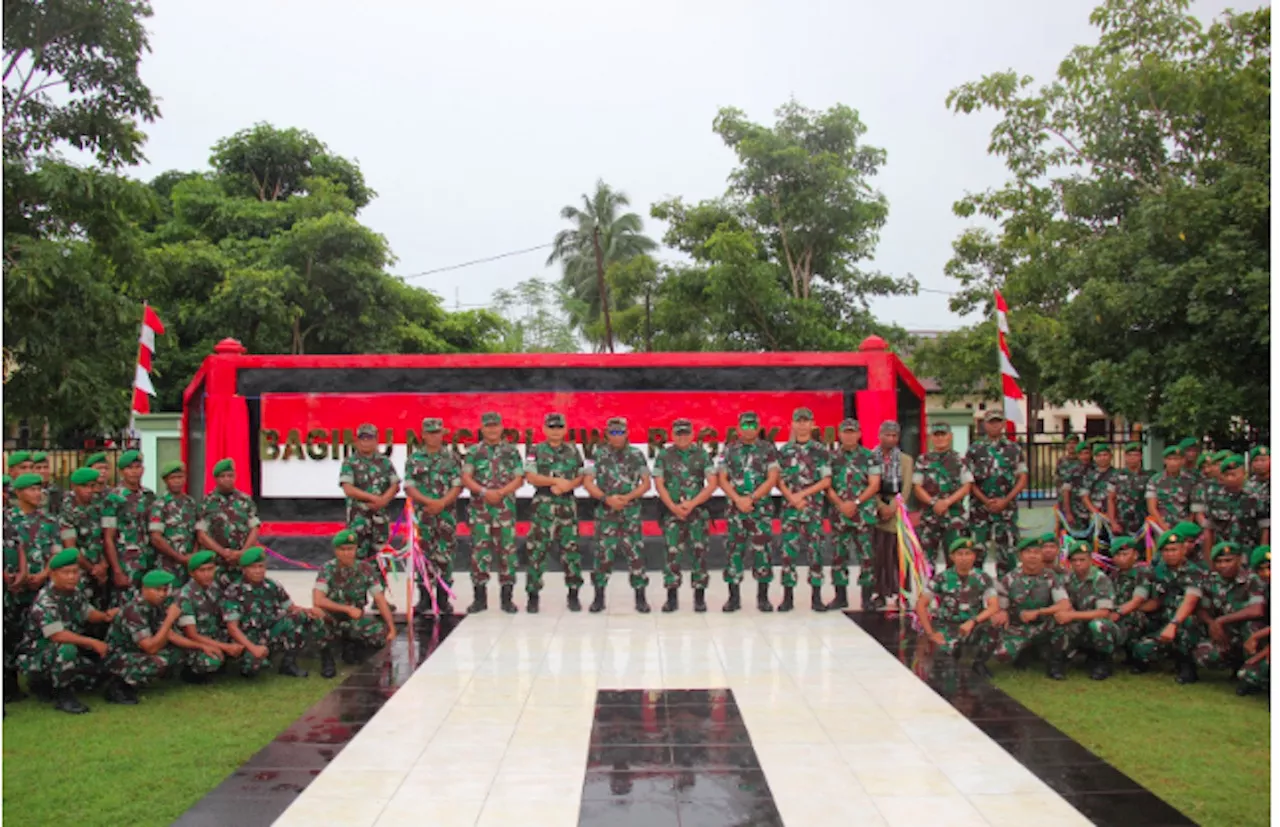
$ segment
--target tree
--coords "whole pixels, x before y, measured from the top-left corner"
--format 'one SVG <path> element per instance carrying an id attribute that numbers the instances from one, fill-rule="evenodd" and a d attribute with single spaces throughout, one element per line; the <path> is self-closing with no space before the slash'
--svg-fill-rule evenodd
<path id="1" fill-rule="evenodd" d="M 624 193 L 613 189 L 599 179 L 593 195 L 582 195 L 582 209 L 569 204 L 561 210 L 561 218 L 573 223 L 573 228 L 558 231 L 547 264 L 561 262 L 563 275 L 562 284 L 566 298 L 564 305 L 574 326 L 588 339 L 596 350 L 604 350 L 608 344 L 603 330 L 597 332 L 593 328 L 603 317 L 597 261 L 597 246 L 603 269 L 656 249 L 656 243 L 643 234 L 643 220 L 633 212 L 619 213 L 631 203 Z"/>
<path id="2" fill-rule="evenodd" d="M 777 110 L 773 128 L 750 123 L 739 109 L 722 108 L 712 127 L 739 158 L 726 195 L 690 206 L 678 198 L 655 204 L 650 214 L 669 223 L 664 243 L 688 256 L 694 263 L 669 267 L 661 280 L 653 334 L 655 342 L 678 341 L 688 347 L 742 350 L 852 349 L 865 336 L 875 332 L 897 342 L 903 341 L 904 331 L 880 324 L 869 311 L 870 297 L 914 293 L 915 279 L 865 271 L 858 265 L 871 256 L 887 214 L 887 201 L 867 183 L 885 161 L 884 151 L 860 143 L 866 129 L 855 111 L 841 104 L 819 113 L 791 101 Z"/>
<path id="3" fill-rule="evenodd" d="M 503 318 L 505 330 L 502 341 L 498 347 L 501 352 L 574 352 L 578 350 L 578 344 L 571 325 L 561 308 L 561 288 L 535 277 L 519 282 L 512 290 L 500 289 L 494 293 L 491 302 L 493 311 Z"/>
<path id="4" fill-rule="evenodd" d="M 958 113 L 992 109 L 1000 114 L 988 151 L 1003 158 L 1012 177 L 1004 186 L 962 198 L 954 209 L 962 217 L 981 216 L 995 226 L 969 228 L 957 239 L 947 271 L 962 287 L 950 306 L 958 313 L 991 312 L 992 288 L 1000 286 L 1011 306 L 1012 345 L 1050 400 L 1091 399 L 1105 410 L 1169 433 L 1207 433 L 1226 440 L 1242 423 L 1263 428 L 1269 419 L 1269 111 L 1270 9 L 1225 14 L 1206 28 L 1188 13 L 1186 0 L 1107 0 L 1090 18 L 1100 31 L 1098 44 L 1073 48 L 1050 83 L 1035 89 L 1031 78 L 1004 71 L 952 90 L 947 104 Z M 942 380 L 952 394 L 995 378 L 994 346 L 990 362 L 976 360 Z M 968 333 L 940 340 L 926 359 L 946 360 L 965 349 Z"/>

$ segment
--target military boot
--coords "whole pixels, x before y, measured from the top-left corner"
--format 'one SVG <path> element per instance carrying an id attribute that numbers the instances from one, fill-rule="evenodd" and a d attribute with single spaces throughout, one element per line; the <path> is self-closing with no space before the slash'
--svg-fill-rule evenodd
<path id="1" fill-rule="evenodd" d="M 39 700 L 45 702 L 52 702 L 56 696 L 51 682 L 48 678 L 40 677 L 30 677 L 28 680 L 29 691 Z"/>
<path id="2" fill-rule="evenodd" d="M 483 586 L 474 586 L 474 599 L 472 604 L 466 610 L 468 614 L 473 614 L 485 611 L 488 607 L 487 602 L 487 589 Z"/>
<path id="3" fill-rule="evenodd" d="M 513 591 L 514 587 L 511 585 L 503 585 L 500 590 L 500 607 L 503 612 L 510 614 L 516 613 L 518 610 L 513 601 Z"/>
<path id="4" fill-rule="evenodd" d="M 644 588 L 635 588 L 635 608 L 638 613 L 645 614 L 649 613 L 651 610 L 649 606 Z"/>
<path id="5" fill-rule="evenodd" d="M 113 677 L 108 683 L 104 692 L 104 698 L 108 703 L 126 705 L 134 705 L 138 703 L 136 695 L 130 692 L 131 687 L 120 678 Z M 63 694 L 60 693 L 60 701 Z"/>
<path id="6" fill-rule="evenodd" d="M 27 697 L 26 693 L 22 692 L 19 683 L 19 677 L 16 669 L 5 669 L 3 675 L 3 700 L 5 703 L 21 701 Z"/>
<path id="7" fill-rule="evenodd" d="M 1112 672 L 1111 659 L 1110 655 L 1105 655 L 1097 653 L 1091 653 L 1092 666 L 1090 674 L 1091 679 L 1097 681 L 1105 680 L 1111 676 Z"/>
<path id="8" fill-rule="evenodd" d="M 860 609 L 864 611 L 870 610 L 873 606 L 873 590 L 871 586 L 864 585 L 860 587 Z"/>
<path id="9" fill-rule="evenodd" d="M 436 584 L 436 598 L 439 616 L 445 616 L 452 615 L 454 611 L 449 596 L 449 592 L 443 584 Z"/>
<path id="10" fill-rule="evenodd" d="M 774 611 L 774 607 L 769 600 L 768 592 L 769 584 L 761 582 L 757 584 L 757 607 L 759 612 L 766 613 L 770 613 Z"/>
<path id="11" fill-rule="evenodd" d="M 321 650 L 321 675 L 323 678 L 330 679 L 334 677 L 337 671 L 332 646 L 326 645 Z"/>
<path id="12" fill-rule="evenodd" d="M 1050 653 L 1048 660 L 1048 664 L 1046 673 L 1049 678 L 1060 681 L 1066 679 L 1065 668 L 1065 656 L 1057 653 Z"/>
<path id="13" fill-rule="evenodd" d="M 675 612 L 678 608 L 678 588 L 667 588 L 667 599 L 661 608 L 661 612 L 668 613 Z"/>
<path id="14" fill-rule="evenodd" d="M 605 586 L 595 586 L 593 600 L 589 608 L 589 612 L 597 613 L 605 610 L 606 606 L 605 599 Z"/>
<path id="15" fill-rule="evenodd" d="M 813 587 L 811 598 L 811 611 L 818 612 L 827 612 L 827 605 L 822 601 L 821 594 L 821 587 Z"/>
<path id="16" fill-rule="evenodd" d="M 705 588 L 696 588 L 694 594 L 694 610 L 698 613 L 703 613 L 707 611 L 707 606 L 705 598 Z"/>
<path id="17" fill-rule="evenodd" d="M 572 587 L 568 589 L 567 606 L 568 610 L 572 612 L 580 612 L 582 607 L 579 598 L 579 587 Z"/>
<path id="18" fill-rule="evenodd" d="M 532 592 L 528 594 L 526 605 L 526 612 L 532 614 L 538 614 L 540 606 L 539 605 L 540 601 L 539 592 Z"/>
<path id="19" fill-rule="evenodd" d="M 308 672 L 300 668 L 296 661 L 296 655 L 292 652 L 285 652 L 282 656 L 278 671 L 279 675 L 298 678 L 304 678 L 308 676 Z"/>
<path id="20" fill-rule="evenodd" d="M 1177 674 L 1175 678 L 1176 682 L 1181 685 L 1186 685 L 1198 682 L 1198 674 L 1195 662 L 1188 656 L 1180 656 L 1177 662 Z"/>
<path id="21" fill-rule="evenodd" d="M 359 663 L 360 657 L 357 647 L 354 641 L 346 640 L 342 644 L 342 650 L 341 655 L 343 663 L 349 665 L 353 665 Z"/>
<path id="22" fill-rule="evenodd" d="M 54 708 L 60 711 L 70 714 L 83 714 L 90 711 L 88 707 L 82 703 L 70 688 L 64 688 L 57 691 L 56 700 L 54 704 Z"/>
<path id="23" fill-rule="evenodd" d="M 427 615 L 431 613 L 432 609 L 429 588 L 421 583 L 417 584 L 418 601 L 414 609 L 415 613 L 419 615 Z"/>
<path id="24" fill-rule="evenodd" d="M 729 594 L 729 598 L 722 608 L 722 612 L 730 613 L 740 610 L 741 606 L 740 584 L 728 584 Z"/>
<path id="25" fill-rule="evenodd" d="M 975 659 L 972 666 L 972 670 L 974 674 L 982 678 L 989 680 L 992 678 L 992 674 L 989 669 L 985 659 L 983 660 L 979 660 Z"/>
<path id="26" fill-rule="evenodd" d="M 783 600 L 776 609 L 780 612 L 788 612 L 794 609 L 794 587 L 784 587 L 784 595 Z"/>
<path id="27" fill-rule="evenodd" d="M 826 604 L 826 610 L 833 611 L 847 609 L 849 605 L 846 586 L 834 586 L 835 596 L 832 601 Z"/>
<path id="28" fill-rule="evenodd" d="M 201 685 L 209 683 L 209 676 L 195 671 L 189 666 L 184 666 L 181 671 L 180 678 L 184 683 L 192 685 Z"/>

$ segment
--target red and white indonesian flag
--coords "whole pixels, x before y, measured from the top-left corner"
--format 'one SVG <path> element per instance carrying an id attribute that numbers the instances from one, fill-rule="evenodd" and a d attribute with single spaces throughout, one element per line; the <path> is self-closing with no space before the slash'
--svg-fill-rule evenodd
<path id="1" fill-rule="evenodd" d="M 1008 307 L 1000 292 L 996 289 L 995 296 L 999 355 L 1005 418 L 1007 423 L 1025 426 L 1026 420 L 1019 402 L 1024 398 L 1023 394 L 1017 382 L 1019 375 L 1012 364 L 1008 342 L 1009 328 L 1007 316 Z"/>
<path id="2" fill-rule="evenodd" d="M 138 357 L 135 374 L 132 409 L 134 413 L 146 414 L 150 412 L 150 397 L 155 395 L 155 390 L 149 376 L 156 345 L 155 338 L 157 334 L 162 335 L 166 332 L 163 324 L 154 311 L 149 305 L 144 305 L 144 316 L 139 341 Z"/>

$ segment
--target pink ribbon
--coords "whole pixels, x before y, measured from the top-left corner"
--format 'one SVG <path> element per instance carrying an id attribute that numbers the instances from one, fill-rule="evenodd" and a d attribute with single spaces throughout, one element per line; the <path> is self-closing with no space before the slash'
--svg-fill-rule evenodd
<path id="1" fill-rule="evenodd" d="M 276 552 L 269 548 L 264 546 L 263 548 L 266 554 L 280 561 L 293 566 L 307 570 L 317 570 L 318 567 L 290 558 Z"/>

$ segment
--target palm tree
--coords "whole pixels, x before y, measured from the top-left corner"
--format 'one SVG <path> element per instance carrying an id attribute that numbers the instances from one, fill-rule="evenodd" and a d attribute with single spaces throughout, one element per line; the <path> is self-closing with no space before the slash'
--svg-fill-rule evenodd
<path id="1" fill-rule="evenodd" d="M 611 335 L 600 336 L 596 326 L 603 316 L 608 329 L 608 309 L 601 300 L 603 283 L 602 272 L 610 266 L 656 249 L 656 242 L 644 235 L 642 218 L 634 212 L 618 213 L 631 204 L 625 193 L 611 189 L 603 180 L 598 180 L 593 196 L 582 195 L 582 209 L 569 204 L 561 210 L 561 217 L 575 225 L 556 234 L 553 250 L 546 263 L 562 262 L 562 286 L 566 295 L 564 307 L 573 325 L 590 341 L 597 351 L 612 350 Z M 600 259 L 597 263 L 597 236 Z"/>

